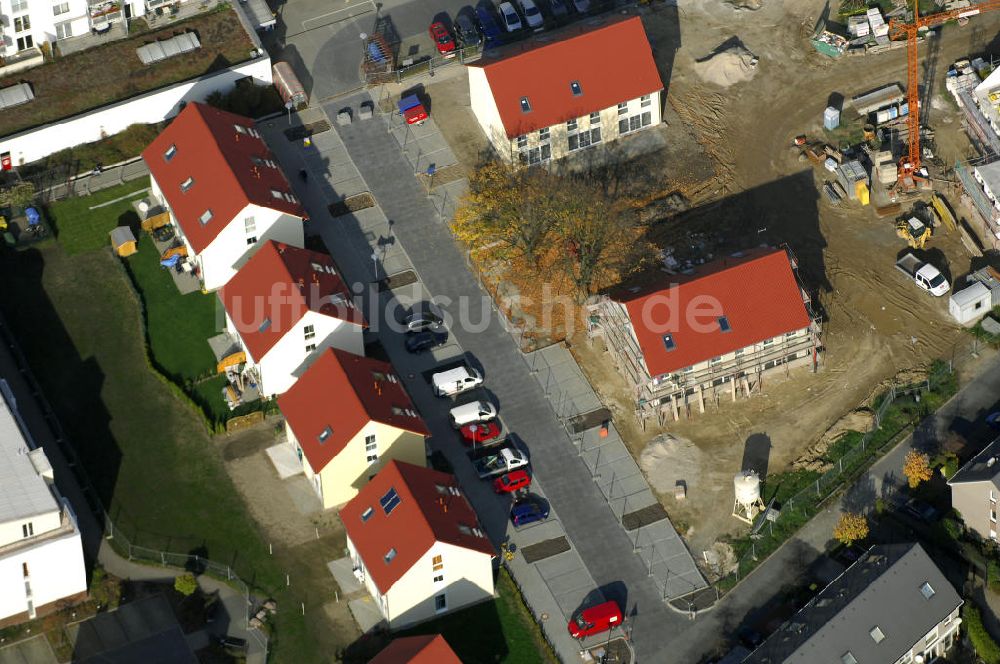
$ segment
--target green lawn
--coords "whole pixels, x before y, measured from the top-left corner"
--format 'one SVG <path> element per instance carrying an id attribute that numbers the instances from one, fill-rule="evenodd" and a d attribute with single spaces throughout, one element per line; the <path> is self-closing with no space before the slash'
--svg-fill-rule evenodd
<path id="1" fill-rule="evenodd" d="M 557 661 L 524 603 L 516 586 L 506 571 L 501 569 L 496 586 L 498 598 L 494 601 L 480 604 L 402 632 L 398 636 L 425 634 L 442 634 L 462 662 L 479 663 L 505 662 L 511 664 L 553 664 Z"/>
<path id="2" fill-rule="evenodd" d="M 128 183 L 103 190 L 87 197 L 78 197 L 55 202 L 47 206 L 48 218 L 54 226 L 59 241 L 69 255 L 97 250 L 110 246 L 109 234 L 115 227 L 123 225 L 132 227 L 134 232 L 138 233 L 139 219 L 130 202 L 140 199 L 150 183 L 147 176 Z M 126 199 L 95 209 L 91 208 L 123 197 Z"/>
<path id="3" fill-rule="evenodd" d="M 90 252 L 71 256 L 56 242 L 21 252 L 0 249 L 0 277 L 5 285 L 0 291 L 0 307 L 48 398 L 79 454 L 99 497 L 114 520 L 136 545 L 182 553 L 197 551 L 220 563 L 229 564 L 262 594 L 275 596 L 283 607 L 298 607 L 308 589 L 284 588 L 285 572 L 293 563 L 271 555 L 225 471 L 199 417 L 148 369 L 144 355 L 139 306 L 119 261 L 111 252 Z M 323 661 L 332 649 L 344 646 L 323 630 L 309 629 L 297 610 L 280 612 L 274 661 L 305 662 Z"/>
<path id="4" fill-rule="evenodd" d="M 218 333 L 221 324 L 216 324 L 218 299 L 216 295 L 197 292 L 180 295 L 169 272 L 159 264 L 159 256 L 151 238 L 145 232 L 139 239 L 139 251 L 125 260 L 146 309 L 147 331 L 152 357 L 162 372 L 181 386 L 215 374 L 216 360 L 206 340 Z"/>

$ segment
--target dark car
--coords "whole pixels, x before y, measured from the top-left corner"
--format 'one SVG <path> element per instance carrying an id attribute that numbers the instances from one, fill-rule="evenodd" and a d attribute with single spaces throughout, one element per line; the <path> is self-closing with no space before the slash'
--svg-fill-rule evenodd
<path id="1" fill-rule="evenodd" d="M 938 510 L 927 503 L 918 499 L 911 499 L 904 505 L 904 511 L 914 518 L 929 523 L 935 521 L 938 515 Z"/>
<path id="2" fill-rule="evenodd" d="M 476 24 L 475 21 L 469 13 L 464 12 L 457 15 L 455 21 L 455 31 L 459 41 L 463 47 L 477 47 L 481 45 L 482 41 L 482 37 Z"/>
<path id="3" fill-rule="evenodd" d="M 430 330 L 425 330 L 408 335 L 405 341 L 405 347 L 408 352 L 413 353 L 420 353 L 428 351 L 445 343 L 447 339 L 447 333 Z"/>
<path id="4" fill-rule="evenodd" d="M 548 5 L 551 15 L 558 19 L 563 19 L 569 16 L 570 13 L 568 5 L 568 0 L 548 0 Z"/>
<path id="5" fill-rule="evenodd" d="M 510 519 L 515 528 L 542 521 L 548 518 L 550 512 L 548 504 L 537 496 L 529 495 L 516 502 L 511 509 Z"/>
<path id="6" fill-rule="evenodd" d="M 225 635 L 216 637 L 216 641 L 222 648 L 233 651 L 244 652 L 247 650 L 247 642 L 245 639 Z"/>
<path id="7" fill-rule="evenodd" d="M 485 47 L 489 48 L 503 44 L 503 33 L 490 7 L 481 2 L 475 9 L 476 17 L 485 40 Z"/>
<path id="8" fill-rule="evenodd" d="M 404 319 L 407 331 L 413 333 L 428 330 L 437 330 L 441 328 L 443 324 L 443 319 L 435 313 L 429 310 L 412 310 Z"/>
<path id="9" fill-rule="evenodd" d="M 451 33 L 443 22 L 438 21 L 431 24 L 429 31 L 431 37 L 439 53 L 445 57 L 454 57 L 456 48 L 456 45 Z"/>

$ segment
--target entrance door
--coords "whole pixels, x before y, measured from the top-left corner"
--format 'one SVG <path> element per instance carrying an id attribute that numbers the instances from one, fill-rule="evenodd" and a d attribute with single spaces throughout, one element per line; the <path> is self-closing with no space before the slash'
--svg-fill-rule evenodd
<path id="1" fill-rule="evenodd" d="M 124 15 L 126 20 L 130 19 L 133 15 L 132 13 L 131 4 L 127 3 L 124 6 Z"/>

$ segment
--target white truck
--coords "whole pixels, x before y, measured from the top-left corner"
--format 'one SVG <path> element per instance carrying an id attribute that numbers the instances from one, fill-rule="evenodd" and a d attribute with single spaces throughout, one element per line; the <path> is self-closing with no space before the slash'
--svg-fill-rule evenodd
<path id="1" fill-rule="evenodd" d="M 896 268 L 913 280 L 919 287 L 935 296 L 944 296 L 950 289 L 950 284 L 937 268 L 930 264 L 920 260 L 912 253 L 907 253 L 895 262 Z"/>
<path id="2" fill-rule="evenodd" d="M 506 473 L 516 469 L 526 467 L 529 463 L 527 456 L 508 440 L 500 444 L 487 447 L 470 454 L 470 458 L 480 479 L 485 479 Z"/>

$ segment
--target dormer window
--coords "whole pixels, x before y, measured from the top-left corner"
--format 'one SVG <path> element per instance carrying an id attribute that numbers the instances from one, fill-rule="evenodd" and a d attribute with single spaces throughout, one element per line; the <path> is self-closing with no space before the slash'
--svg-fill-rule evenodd
<path id="1" fill-rule="evenodd" d="M 333 432 L 331 426 L 326 426 L 323 430 L 318 436 L 319 443 L 324 443 L 331 437 Z"/>
<path id="2" fill-rule="evenodd" d="M 172 144 L 164 153 L 164 160 L 167 162 L 171 161 L 174 156 L 176 155 L 177 151 L 176 145 Z"/>
<path id="3" fill-rule="evenodd" d="M 582 89 L 580 85 L 579 81 L 572 81 L 570 84 L 570 88 L 573 96 L 582 96 Z"/>
<path id="4" fill-rule="evenodd" d="M 194 183 L 193 177 L 189 177 L 180 184 L 180 188 L 182 192 L 186 192 L 191 189 Z"/>
<path id="5" fill-rule="evenodd" d="M 213 215 L 212 211 L 208 208 L 199 218 L 202 225 L 206 224 L 212 219 Z"/>
<path id="6" fill-rule="evenodd" d="M 529 113 L 532 109 L 528 97 L 520 97 L 520 106 L 523 113 Z"/>

